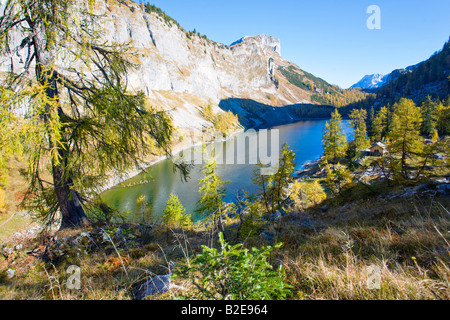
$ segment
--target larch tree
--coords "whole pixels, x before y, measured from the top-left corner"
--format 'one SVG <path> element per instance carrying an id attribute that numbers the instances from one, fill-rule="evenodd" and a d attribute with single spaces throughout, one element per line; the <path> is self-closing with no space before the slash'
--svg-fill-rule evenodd
<path id="1" fill-rule="evenodd" d="M 162 220 L 164 226 L 171 227 L 184 227 L 188 226 L 192 224 L 191 216 L 185 214 L 185 209 L 181 203 L 177 195 L 171 193 L 166 203 L 166 207 L 163 211 L 164 214 Z"/>
<path id="2" fill-rule="evenodd" d="M 253 176 L 252 180 L 254 184 L 260 188 L 258 196 L 260 197 L 265 207 L 267 212 L 274 213 L 277 209 L 281 208 L 283 204 L 289 197 L 288 190 L 290 185 L 293 181 L 293 175 L 295 171 L 296 162 L 295 161 L 296 155 L 285 142 L 282 147 L 279 158 L 278 168 L 277 172 L 272 175 L 266 175 L 262 174 L 262 170 L 266 167 L 260 161 L 253 171 Z"/>
<path id="3" fill-rule="evenodd" d="M 6 188 L 9 184 L 8 177 L 8 160 L 14 156 L 21 155 L 23 152 L 23 144 L 22 138 L 28 132 L 23 120 L 20 116 L 5 109 L 0 106 L 0 212 L 4 209 L 7 203 L 6 198 Z M 13 92 L 7 92 L 0 87 L 0 101 L 8 101 L 13 96 Z"/>
<path id="4" fill-rule="evenodd" d="M 282 204 L 288 197 L 288 190 L 290 185 L 293 181 L 293 175 L 295 171 L 296 162 L 295 161 L 296 156 L 294 152 L 290 149 L 286 142 L 282 147 L 282 150 L 280 151 L 279 164 L 278 170 L 275 174 L 273 178 L 273 184 L 272 186 L 273 190 L 274 200 L 278 208 L 281 208 Z"/>
<path id="5" fill-rule="evenodd" d="M 373 120 L 371 127 L 371 136 L 372 140 L 377 141 L 381 141 L 385 138 L 386 138 L 388 131 L 388 115 L 389 111 L 387 107 L 382 107 L 376 114 L 376 115 Z"/>
<path id="6" fill-rule="evenodd" d="M 326 194 L 323 188 L 320 183 L 316 180 L 310 180 L 312 181 L 304 180 L 295 180 L 292 186 L 292 192 L 289 199 L 292 199 L 294 208 L 296 210 L 303 211 L 325 200 L 326 198 Z"/>
<path id="7" fill-rule="evenodd" d="M 205 164 L 201 171 L 204 176 L 199 182 L 200 186 L 199 190 L 200 198 L 197 204 L 196 211 L 204 216 L 204 217 L 212 219 L 214 223 L 214 229 L 218 229 L 220 232 L 224 232 L 224 227 L 222 223 L 222 219 L 226 209 L 226 205 L 224 201 L 226 194 L 226 185 L 230 182 L 225 180 L 217 174 L 217 162 L 212 158 L 206 160 Z"/>
<path id="8" fill-rule="evenodd" d="M 351 124 L 353 128 L 354 132 L 354 142 L 357 151 L 359 151 L 367 148 L 370 146 L 370 142 L 367 136 L 367 128 L 366 123 L 367 115 L 367 111 L 363 109 L 354 109 L 350 114 Z"/>
<path id="9" fill-rule="evenodd" d="M 324 130 L 322 141 L 324 151 L 323 155 L 326 161 L 333 163 L 344 157 L 348 146 L 347 139 L 343 127 L 342 118 L 337 109 L 336 108 L 334 113 L 333 111 L 330 121 L 326 123 L 326 126 Z"/>
<path id="10" fill-rule="evenodd" d="M 261 172 L 268 167 L 261 162 L 260 160 L 253 170 L 253 175 L 252 179 L 252 183 L 260 188 L 258 195 L 264 205 L 266 211 L 270 213 L 273 203 L 273 195 L 271 191 L 271 187 L 273 183 L 274 175 L 265 175 Z"/>
<path id="11" fill-rule="evenodd" d="M 143 92 L 128 92 L 126 84 L 127 71 L 135 66 L 129 62 L 133 55 L 128 44 L 116 44 L 102 38 L 100 24 L 101 16 L 95 14 L 95 0 L 78 1 L 72 0 L 7 0 L 1 8 L 0 27 L 0 40 L 1 54 L 8 59 L 21 52 L 26 54 L 20 67 L 11 65 L 10 71 L 1 81 L 0 87 L 1 93 L 2 126 L 12 125 L 8 118 L 14 118 L 19 114 L 27 134 L 22 136 L 21 142 L 28 157 L 29 197 L 28 205 L 34 208 L 45 222 L 50 223 L 61 217 L 61 228 L 76 227 L 87 223 L 85 201 L 99 183 L 105 180 L 111 172 L 121 172 L 135 165 L 139 165 L 150 152 L 154 151 L 150 145 L 154 144 L 170 155 L 170 145 L 173 126 L 165 111 L 158 111 L 147 104 Z"/>
<path id="12" fill-rule="evenodd" d="M 141 194 L 136 201 L 136 213 L 135 211 L 136 216 L 135 220 L 140 222 L 141 223 L 147 223 L 152 222 L 153 219 L 152 214 L 153 212 L 150 201 L 148 199 L 145 195 Z"/>
<path id="13" fill-rule="evenodd" d="M 425 136 L 432 136 L 436 129 L 437 115 L 435 102 L 433 102 L 430 96 L 427 96 L 421 106 L 422 110 L 422 116 L 423 120 L 421 130 L 421 134 Z"/>
<path id="14" fill-rule="evenodd" d="M 389 154 L 392 158 L 392 162 L 394 173 L 398 173 L 405 179 L 409 179 L 409 172 L 410 166 L 414 160 L 421 156 L 423 149 L 423 144 L 420 132 L 422 121 L 422 113 L 420 108 L 416 106 L 412 100 L 402 98 L 397 105 L 393 116 L 392 125 L 392 129 L 389 134 L 390 142 L 388 146 Z"/>
<path id="15" fill-rule="evenodd" d="M 372 136 L 373 128 L 373 124 L 375 117 L 376 113 L 375 112 L 375 108 L 372 106 L 369 113 L 368 112 L 367 127 L 367 132 L 370 138 Z"/>

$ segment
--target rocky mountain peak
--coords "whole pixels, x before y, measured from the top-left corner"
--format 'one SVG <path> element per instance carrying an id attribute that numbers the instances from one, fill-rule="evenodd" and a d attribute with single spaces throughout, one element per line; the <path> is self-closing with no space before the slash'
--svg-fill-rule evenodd
<path id="1" fill-rule="evenodd" d="M 280 56 L 281 56 L 281 43 L 280 39 L 270 36 L 268 36 L 264 34 L 258 34 L 260 35 L 252 36 L 245 36 L 231 44 L 230 47 L 236 46 L 240 44 L 256 44 L 254 43 L 261 45 L 261 46 L 269 49 L 274 52 Z"/>
<path id="2" fill-rule="evenodd" d="M 360 81 L 353 85 L 351 88 L 376 89 L 377 89 L 381 87 L 386 84 L 386 79 L 387 81 L 388 76 L 381 74 L 370 74 L 372 75 L 367 75 L 363 77 Z"/>

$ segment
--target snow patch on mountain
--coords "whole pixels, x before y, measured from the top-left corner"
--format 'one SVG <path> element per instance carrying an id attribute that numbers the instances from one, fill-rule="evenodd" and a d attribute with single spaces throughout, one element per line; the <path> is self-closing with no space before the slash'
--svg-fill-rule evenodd
<path id="1" fill-rule="evenodd" d="M 403 69 L 397 69 L 386 75 L 380 74 L 373 74 L 364 76 L 361 80 L 352 86 L 351 88 L 374 89 L 378 89 L 384 86 L 390 82 L 395 80 L 403 74 L 411 72 L 419 66 L 422 62 L 415 65 L 409 66 Z"/>
<path id="2" fill-rule="evenodd" d="M 388 82 L 386 82 L 389 77 L 389 75 L 377 74 L 371 74 L 373 75 L 368 75 L 364 76 L 361 80 L 352 86 L 350 87 L 353 88 L 373 89 L 377 89 L 380 88 L 386 84 Z"/>

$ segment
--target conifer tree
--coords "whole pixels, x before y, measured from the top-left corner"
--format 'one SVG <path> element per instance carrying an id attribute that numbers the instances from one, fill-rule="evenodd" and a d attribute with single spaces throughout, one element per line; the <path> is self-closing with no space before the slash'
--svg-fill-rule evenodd
<path id="1" fill-rule="evenodd" d="M 322 143 L 323 145 L 324 151 L 323 155 L 326 161 L 333 163 L 344 157 L 347 147 L 347 139 L 343 127 L 342 118 L 337 109 L 333 112 L 330 121 L 326 123 L 326 126 L 323 135 Z"/>
<path id="2" fill-rule="evenodd" d="M 282 147 L 280 154 L 279 161 L 279 168 L 274 177 L 273 182 L 273 189 L 274 199 L 279 209 L 288 196 L 287 191 L 289 186 L 293 181 L 293 175 L 295 171 L 295 165 L 296 167 L 295 158 L 295 154 L 289 147 L 286 142 Z"/>
<path id="3" fill-rule="evenodd" d="M 326 199 L 326 194 L 323 188 L 317 180 L 309 181 L 298 181 L 298 180 L 293 183 L 292 188 L 292 192 L 290 196 L 294 204 L 295 209 L 300 210 L 304 210 L 321 202 Z"/>
<path id="4" fill-rule="evenodd" d="M 359 151 L 368 148 L 370 143 L 367 134 L 367 128 L 366 123 L 367 115 L 367 111 L 363 109 L 358 110 L 354 109 L 350 114 L 351 124 L 354 130 L 354 143 L 357 151 Z"/>
<path id="5" fill-rule="evenodd" d="M 412 100 L 402 98 L 397 105 L 393 116 L 392 129 L 389 135 L 390 142 L 388 148 L 392 162 L 394 173 L 400 174 L 402 178 L 409 179 L 410 164 L 415 159 L 420 156 L 423 149 L 423 143 L 420 134 L 420 130 L 422 123 L 422 114 L 420 108 L 416 106 Z"/>
<path id="6" fill-rule="evenodd" d="M 214 226 L 218 228 L 220 232 L 224 232 L 224 228 L 222 222 L 223 215 L 225 214 L 226 206 L 224 199 L 226 195 L 226 185 L 230 182 L 225 180 L 217 174 L 217 162 L 213 159 L 207 159 L 206 163 L 201 171 L 205 175 L 200 181 L 200 186 L 199 191 L 201 196 L 198 202 L 196 211 L 205 217 L 210 218 L 214 221 Z"/>
<path id="7" fill-rule="evenodd" d="M 436 129 L 437 129 L 440 136 L 445 136 L 450 135 L 450 95 L 447 99 L 437 105 L 436 110 L 437 116 L 436 125 Z"/>
<path id="8" fill-rule="evenodd" d="M 83 202 L 112 171 L 124 171 L 135 165 L 141 164 L 145 156 L 152 152 L 151 141 L 169 155 L 172 130 L 172 124 L 167 114 L 146 105 L 144 93 L 128 93 L 125 78 L 128 70 L 135 66 L 129 62 L 133 55 L 127 45 L 109 43 L 103 39 L 98 22 L 100 17 L 95 14 L 94 0 L 5 0 L 0 19 L 0 42 L 1 54 L 11 57 L 20 52 L 25 53 L 22 65 L 14 66 L 0 84 L 0 109 L 9 115 L 23 114 L 21 126 L 26 129 L 21 141 L 28 156 L 29 200 L 28 204 L 45 222 L 52 223 L 57 217 L 57 212 L 62 217 L 61 228 L 75 227 L 84 224 L 87 220 Z M 23 37 L 17 42 L 13 41 L 12 33 Z M 52 178 L 52 182 L 44 179 L 46 171 Z M 2 120 L 2 126 L 8 126 L 12 122 Z"/>
<path id="9" fill-rule="evenodd" d="M 436 130 L 432 136 L 431 142 L 423 146 L 423 150 L 420 156 L 420 160 L 418 162 L 418 167 L 417 172 L 415 175 L 415 180 L 430 180 L 430 178 L 433 174 L 437 174 L 442 173 L 443 168 L 445 173 L 446 166 L 445 159 L 449 157 L 443 156 L 448 154 L 448 146 L 445 145 L 449 142 L 447 139 L 440 139 L 438 134 Z M 440 154 L 443 158 L 435 156 Z"/>
<path id="10" fill-rule="evenodd" d="M 421 128 L 421 134 L 425 136 L 431 136 L 435 132 L 436 126 L 436 112 L 435 103 L 432 101 L 430 96 L 427 96 L 425 100 L 421 105 L 423 122 Z"/>
<path id="11" fill-rule="evenodd" d="M 325 168 L 326 172 L 325 183 L 328 187 L 332 194 L 336 195 L 341 194 L 344 189 L 352 185 L 353 181 L 350 171 L 345 166 L 338 163 L 337 165 L 331 165 L 325 162 Z"/>
<path id="12" fill-rule="evenodd" d="M 358 156 L 361 154 L 361 150 L 357 148 L 355 141 L 356 140 L 353 140 L 348 143 L 348 146 L 346 152 L 346 157 L 345 157 L 348 162 L 348 166 L 349 170 L 354 171 L 358 166 L 359 168 L 359 163 L 356 161 Z"/>
<path id="13" fill-rule="evenodd" d="M 393 117 L 397 104 L 392 104 L 394 105 L 388 104 L 386 108 L 387 108 L 387 118 L 386 123 L 387 121 L 385 132 L 385 136 L 387 137 L 389 133 L 392 129 L 393 123 Z"/>
<path id="14" fill-rule="evenodd" d="M 189 226 L 192 222 L 190 216 L 185 214 L 185 209 L 181 203 L 177 195 L 171 194 L 167 200 L 165 209 L 163 210 L 164 214 L 162 219 L 165 226 L 172 227 L 184 227 Z"/>
<path id="15" fill-rule="evenodd" d="M 273 175 L 266 175 L 260 174 L 265 167 L 263 163 L 260 160 L 255 168 L 254 167 L 252 181 L 254 185 L 258 186 L 260 189 L 258 195 L 262 202 L 265 207 L 266 212 L 270 212 L 273 204 L 273 195 L 271 191 L 271 186 L 273 182 Z"/>
<path id="16" fill-rule="evenodd" d="M 371 137 L 373 136 L 373 124 L 375 117 L 375 110 L 373 106 L 372 106 L 368 115 L 367 124 L 367 132 L 370 138 Z"/>
<path id="17" fill-rule="evenodd" d="M 265 175 L 261 174 L 261 169 L 263 169 L 264 165 L 260 163 L 254 170 L 253 183 L 260 187 L 259 197 L 261 197 L 262 201 L 266 208 L 266 211 L 273 213 L 282 206 L 283 202 L 288 198 L 288 189 L 293 180 L 293 175 L 295 171 L 295 154 L 285 142 L 280 152 L 278 170 L 274 175 Z"/>
<path id="18" fill-rule="evenodd" d="M 262 217 L 264 213 L 264 209 L 263 205 L 260 200 L 254 195 L 250 195 L 246 194 L 244 198 L 239 201 L 240 211 L 239 215 L 240 223 L 237 233 L 236 238 L 239 239 L 244 240 L 257 231 L 264 223 Z"/>
<path id="19" fill-rule="evenodd" d="M 375 141 L 381 141 L 387 136 L 388 130 L 388 114 L 389 112 L 387 107 L 382 107 L 376 114 L 376 115 L 373 121 L 371 133 L 371 138 Z"/>

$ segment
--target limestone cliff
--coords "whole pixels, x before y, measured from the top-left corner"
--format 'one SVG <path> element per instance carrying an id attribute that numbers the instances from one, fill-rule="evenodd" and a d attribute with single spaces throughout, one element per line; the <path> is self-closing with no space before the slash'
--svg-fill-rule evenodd
<path id="1" fill-rule="evenodd" d="M 97 1 L 95 8 L 97 14 L 102 15 L 101 25 L 105 40 L 120 43 L 130 43 L 137 53 L 135 62 L 139 67 L 128 75 L 129 90 L 143 90 L 152 103 L 169 111 L 178 127 L 199 128 L 210 125 L 202 116 L 202 109 L 209 104 L 213 104 L 215 112 L 220 112 L 219 103 L 230 98 L 253 100 L 266 105 L 281 106 L 299 103 L 311 103 L 311 95 L 318 93 L 312 89 L 308 91 L 293 84 L 279 71 L 294 65 L 281 57 L 281 47 L 280 40 L 263 34 L 255 36 L 247 36 L 229 46 L 217 43 L 195 34 L 187 32 L 177 25 L 166 20 L 155 12 L 148 13 L 140 6 L 131 1 L 111 2 Z M 23 67 L 25 52 L 19 52 L 0 66 L 0 71 L 18 70 Z"/>

